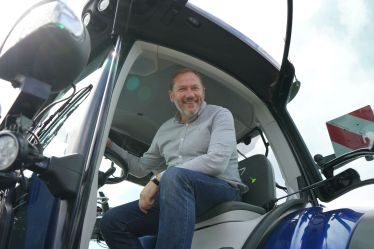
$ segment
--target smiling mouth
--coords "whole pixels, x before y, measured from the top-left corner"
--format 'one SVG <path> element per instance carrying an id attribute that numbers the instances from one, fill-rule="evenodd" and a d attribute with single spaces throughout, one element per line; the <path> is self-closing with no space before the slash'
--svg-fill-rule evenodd
<path id="1" fill-rule="evenodd" d="M 183 102 L 183 103 L 188 105 L 197 103 L 197 100 L 193 101 L 191 101 Z"/>

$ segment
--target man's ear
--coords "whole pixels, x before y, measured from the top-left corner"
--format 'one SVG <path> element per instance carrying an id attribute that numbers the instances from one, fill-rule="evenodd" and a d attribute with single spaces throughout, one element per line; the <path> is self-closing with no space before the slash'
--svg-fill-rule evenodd
<path id="1" fill-rule="evenodd" d="M 175 103 L 174 102 L 174 100 L 172 91 L 169 90 L 169 94 L 171 102 Z"/>

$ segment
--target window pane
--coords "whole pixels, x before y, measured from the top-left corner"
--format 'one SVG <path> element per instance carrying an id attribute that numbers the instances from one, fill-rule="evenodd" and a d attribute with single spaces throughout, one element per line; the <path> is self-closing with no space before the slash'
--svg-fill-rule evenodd
<path id="1" fill-rule="evenodd" d="M 374 59 L 373 29 L 374 25 L 371 18 L 374 14 L 374 3 L 370 1 L 359 1 L 348 0 L 344 1 L 311 1 L 307 2 L 295 1 L 295 12 L 290 53 L 290 60 L 295 66 L 297 78 L 301 83 L 300 91 L 287 107 L 305 142 L 312 156 L 319 154 L 326 156 L 332 155 L 328 160 L 359 148 L 367 148 L 373 144 L 374 138 L 374 116 L 373 112 L 374 102 L 373 94 L 374 90 L 374 71 L 371 66 Z M 362 158 L 352 162 L 337 170 L 336 174 L 348 168 L 356 169 L 363 180 L 374 178 L 374 161 L 367 161 Z M 347 203 L 359 203 L 366 198 L 365 190 L 357 191 L 354 199 L 346 199 Z"/>
<path id="2" fill-rule="evenodd" d="M 260 136 L 256 136 L 258 137 L 253 138 L 250 144 L 248 145 L 243 144 L 245 143 L 241 143 L 237 145 L 237 149 L 248 158 L 252 156 L 260 154 L 261 155 L 265 155 L 266 149 L 266 148 Z M 278 163 L 272 150 L 270 146 L 269 145 L 269 150 L 268 155 L 267 157 L 273 167 L 275 180 L 280 186 L 286 186 L 279 167 Z M 276 188 L 276 194 L 277 198 L 279 198 L 287 194 L 284 192 L 286 191 Z M 245 159 L 245 157 L 241 156 L 239 152 L 239 156 L 238 160 L 239 162 Z M 284 202 L 287 199 L 283 199 L 278 202 L 278 205 Z M 267 139 L 264 134 L 264 136 L 266 141 L 268 140 Z"/>

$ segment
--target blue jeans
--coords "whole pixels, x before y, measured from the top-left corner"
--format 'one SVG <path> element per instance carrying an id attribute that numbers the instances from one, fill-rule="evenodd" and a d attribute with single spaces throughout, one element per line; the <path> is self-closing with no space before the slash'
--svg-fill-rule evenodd
<path id="1" fill-rule="evenodd" d="M 159 194 L 156 199 L 154 207 L 148 210 L 148 214 L 143 213 L 138 206 L 138 201 L 131 202 L 111 209 L 102 217 L 100 224 L 100 230 L 107 244 L 111 249 L 122 248 L 143 248 L 138 239 L 140 237 L 151 235 L 157 235 L 157 241 L 156 248 L 162 249 L 171 248 L 182 248 L 186 249 L 191 247 L 195 224 L 195 217 L 203 214 L 213 207 L 221 203 L 229 201 L 241 201 L 241 197 L 238 191 L 226 182 L 216 177 L 212 177 L 201 173 L 185 169 L 173 167 L 167 170 L 162 177 L 159 188 Z"/>

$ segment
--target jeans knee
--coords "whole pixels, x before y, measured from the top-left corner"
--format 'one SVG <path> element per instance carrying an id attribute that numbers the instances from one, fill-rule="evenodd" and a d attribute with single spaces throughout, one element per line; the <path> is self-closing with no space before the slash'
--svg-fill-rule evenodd
<path id="1" fill-rule="evenodd" d="M 176 184 L 177 184 L 182 180 L 186 180 L 185 174 L 186 169 L 174 167 L 167 169 L 162 176 L 161 181 L 163 185 Z"/>
<path id="2" fill-rule="evenodd" d="M 181 189 L 191 185 L 190 181 L 190 177 L 189 174 L 191 171 L 186 169 L 174 167 L 172 167 L 165 171 L 165 172 L 162 176 L 160 186 L 160 193 L 166 193 L 164 194 L 170 193 L 175 191 L 175 189 Z"/>
<path id="3" fill-rule="evenodd" d="M 111 217 L 109 216 L 112 216 L 108 213 L 109 211 L 100 219 L 99 226 L 100 232 L 105 234 L 110 229 Z"/>
<path id="4" fill-rule="evenodd" d="M 118 218 L 118 211 L 116 206 L 115 208 L 111 209 L 104 214 L 99 223 L 99 227 L 101 232 L 104 237 L 107 236 L 107 237 L 111 235 L 114 232 L 121 231 L 123 226 L 121 221 Z"/>

